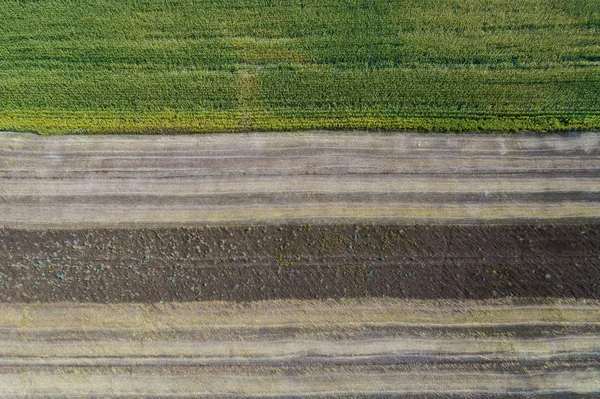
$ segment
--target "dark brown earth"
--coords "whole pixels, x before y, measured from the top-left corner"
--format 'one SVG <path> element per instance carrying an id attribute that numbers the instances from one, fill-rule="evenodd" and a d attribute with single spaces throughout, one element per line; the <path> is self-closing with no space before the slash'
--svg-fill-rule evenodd
<path id="1" fill-rule="evenodd" d="M 464 225 L 317 225 L 254 226 L 124 230 L 79 230 L 33 231 L 0 229 L 0 302 L 60 301 L 65 300 L 92 302 L 141 302 L 215 300 L 243 301 L 284 298 L 395 297 L 425 299 L 478 299 L 510 297 L 549 297 L 600 298 L 600 224 L 574 225 Z"/>

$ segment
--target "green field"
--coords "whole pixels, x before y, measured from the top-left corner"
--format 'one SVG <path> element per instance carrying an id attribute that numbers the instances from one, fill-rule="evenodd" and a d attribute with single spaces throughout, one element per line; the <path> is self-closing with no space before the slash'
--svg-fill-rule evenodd
<path id="1" fill-rule="evenodd" d="M 440 131 L 495 131 L 600 129 L 600 0 L 161 0 L 0 0 L 0 130 L 33 131 L 44 133 L 136 133 L 322 129 L 350 129 Z"/>

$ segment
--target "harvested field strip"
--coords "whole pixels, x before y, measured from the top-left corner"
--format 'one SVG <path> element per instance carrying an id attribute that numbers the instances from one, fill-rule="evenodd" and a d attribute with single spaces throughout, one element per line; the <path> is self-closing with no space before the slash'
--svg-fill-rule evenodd
<path id="1" fill-rule="evenodd" d="M 514 223 L 519 222 L 530 223 L 538 220 L 565 223 L 599 222 L 600 205 L 575 202 L 566 202 L 558 204 L 546 204 L 515 202 L 504 204 L 482 205 L 478 203 L 467 202 L 460 205 L 448 204 L 411 205 L 403 202 L 394 206 L 388 206 L 378 203 L 356 205 L 348 202 L 308 204 L 289 206 L 244 203 L 242 210 L 237 206 L 217 206 L 213 207 L 201 206 L 184 207 L 179 204 L 176 209 L 165 209 L 165 205 L 159 206 L 125 204 L 120 200 L 118 206 L 114 204 L 98 204 L 100 198 L 83 205 L 71 204 L 59 207 L 34 204 L 21 204 L 18 209 L 10 208 L 2 213 L 1 226 L 25 226 L 30 229 L 61 228 L 75 227 L 79 228 L 128 227 L 145 228 L 159 225 L 169 227 L 181 226 L 190 227 L 200 224 L 227 225 L 253 224 L 262 222 L 277 223 L 356 223 L 360 222 L 385 223 L 481 223 L 485 220 L 496 223 Z"/>
<path id="2" fill-rule="evenodd" d="M 490 183 L 489 178 L 478 176 L 468 176 L 452 177 L 434 175 L 425 177 L 399 175 L 391 179 L 386 175 L 364 175 L 362 176 L 338 176 L 335 181 L 326 176 L 257 176 L 250 183 L 243 177 L 235 176 L 206 177 L 201 179 L 185 178 L 176 178 L 163 180 L 142 178 L 125 182 L 117 179 L 106 179 L 95 178 L 93 182 L 82 179 L 65 180 L 59 184 L 55 180 L 31 179 L 32 185 L 27 185 L 18 180 L 4 179 L 0 188 L 0 195 L 5 198 L 15 197 L 26 198 L 33 197 L 50 199 L 53 197 L 84 194 L 97 196 L 124 195 L 156 196 L 166 199 L 172 197 L 233 196 L 243 188 L 246 195 L 294 195 L 308 193 L 319 195 L 331 195 L 344 190 L 349 193 L 381 195 L 390 194 L 415 194 L 434 195 L 442 191 L 451 191 L 458 195 L 471 193 L 479 195 L 489 189 Z M 504 193 L 516 194 L 573 193 L 598 193 L 599 183 L 597 178 L 581 178 L 548 176 L 543 179 L 510 175 L 494 182 L 496 189 Z"/>
<path id="3" fill-rule="evenodd" d="M 247 358 L 279 358 L 300 357 L 307 354 L 314 357 L 363 356 L 388 354 L 393 355 L 426 355 L 430 352 L 446 355 L 471 355 L 481 353 L 493 355 L 509 352 L 532 354 L 536 356 L 545 356 L 568 353 L 577 354 L 597 354 L 600 350 L 600 337 L 596 336 L 586 337 L 570 336 L 563 337 L 524 341 L 495 339 L 449 339 L 439 340 L 429 337 L 420 339 L 414 338 L 349 340 L 343 341 L 313 340 L 302 339 L 296 340 L 278 339 L 271 341 L 233 342 L 186 342 L 152 341 L 151 346 L 143 339 L 138 342 L 116 342 L 110 340 L 84 343 L 85 345 L 75 346 L 70 342 L 27 342 L 24 346 L 13 342 L 0 343 L 0 352 L 3 358 L 28 357 L 46 358 L 51 357 L 77 358 L 100 352 L 106 357 L 135 356 L 144 357 L 158 357 L 169 356 L 181 358 L 212 358 L 227 357 L 240 360 Z"/>
<path id="4" fill-rule="evenodd" d="M 240 304 L 220 302 L 152 304 L 85 304 L 67 303 L 27 304 L 0 304 L 0 310 L 5 317 L 0 318 L 0 394 L 9 396 L 34 395 L 42 397 L 70 394 L 90 396 L 100 395 L 149 397 L 214 396 L 223 397 L 312 395 L 342 397 L 379 394 L 396 397 L 403 395 L 455 395 L 487 397 L 519 397 L 526 394 L 591 395 L 600 391 L 598 368 L 600 348 L 597 328 L 600 306 L 597 301 L 553 300 L 433 301 L 412 301 L 393 299 L 322 301 L 280 300 Z M 405 327 L 415 324 L 423 329 L 411 330 Z"/>
<path id="5" fill-rule="evenodd" d="M 189 226 L 201 223 L 242 223 L 301 221 L 319 222 L 328 221 L 345 222 L 366 219 L 399 222 L 480 222 L 487 219 L 499 222 L 541 219 L 552 221 L 600 218 L 600 136 L 596 133 L 539 137 L 524 135 L 509 136 L 443 135 L 426 136 L 416 135 L 315 132 L 295 135 L 271 134 L 159 137 L 77 137 L 45 138 L 28 135 L 0 135 L 0 226 L 27 228 L 61 227 L 160 226 Z"/>
<path id="6" fill-rule="evenodd" d="M 349 372 L 338 375 L 320 373 L 306 376 L 246 376 L 217 374 L 213 375 L 178 375 L 158 376 L 154 374 L 118 375 L 51 375 L 29 374 L 0 376 L 0 388 L 7 387 L 0 394 L 15 396 L 51 397 L 68 395 L 103 396 L 108 393 L 111 397 L 199 397 L 222 397 L 231 398 L 265 396 L 272 397 L 317 396 L 353 398 L 359 393 L 365 395 L 391 395 L 395 393 L 442 395 L 449 393 L 459 393 L 463 395 L 497 395 L 503 393 L 509 397 L 539 392 L 543 394 L 565 395 L 581 393 L 595 394 L 599 388 L 597 382 L 600 378 L 600 374 L 591 369 L 586 371 L 529 373 L 524 375 L 505 373 L 463 373 L 459 372 L 401 373 L 391 374 L 381 373 Z"/>
<path id="7" fill-rule="evenodd" d="M 600 392 L 600 135 L 595 133 L 543 136 L 413 135 L 316 132 L 296 135 L 272 134 L 160 137 L 42 137 L 6 134 L 0 138 L 0 397 L 145 397 L 152 398 L 329 397 L 460 398 L 592 397 Z M 240 75 L 248 81 L 248 98 L 239 98 L 249 111 L 239 122 L 251 125 L 255 83 L 251 75 Z M 431 221 L 437 224 L 411 224 L 407 221 Z M 385 222 L 368 225 L 367 218 Z"/>
<path id="8" fill-rule="evenodd" d="M 221 301 L 197 302 L 173 302 L 161 304 L 88 304 L 63 302 L 38 304 L 34 303 L 0 303 L 3 316 L 0 320 L 1 331 L 30 332 L 50 330 L 75 329 L 133 332 L 147 330 L 148 334 L 181 330 L 193 330 L 219 328 L 272 328 L 307 325 L 311 328 L 318 328 L 325 332 L 340 327 L 349 327 L 359 330 L 364 326 L 380 326 L 384 325 L 401 326 L 409 325 L 475 327 L 487 325 L 498 329 L 502 326 L 546 324 L 560 326 L 565 323 L 597 324 L 600 319 L 600 308 L 597 300 L 523 298 L 484 300 L 414 300 L 387 298 L 373 299 L 279 300 L 236 303 Z"/>
<path id="9" fill-rule="evenodd" d="M 339 203 L 339 194 L 330 195 L 310 191 L 310 195 L 285 192 L 252 194 L 247 194 L 243 197 L 236 193 L 215 196 L 203 194 L 195 195 L 182 194 L 178 195 L 137 193 L 123 195 L 97 192 L 93 197 L 105 205 L 126 203 L 133 207 L 135 205 L 149 208 L 170 206 L 189 207 L 205 205 L 205 211 L 217 204 L 223 211 L 229 206 L 248 206 L 249 210 L 273 205 L 272 211 L 291 212 L 299 202 L 304 202 L 306 207 L 330 205 L 336 207 L 350 206 L 354 204 L 362 206 L 371 201 L 381 207 L 375 212 L 385 212 L 385 208 L 390 204 L 402 206 L 414 204 L 445 204 L 449 202 L 465 204 L 470 203 L 479 204 L 484 196 L 480 191 L 461 194 L 451 194 L 435 192 L 374 194 L 370 192 L 356 192 L 345 195 L 343 202 Z M 567 202 L 574 207 L 580 202 L 584 203 L 596 201 L 598 196 L 597 191 L 589 192 L 572 191 L 562 192 L 551 191 L 543 193 L 525 193 L 515 192 L 508 194 L 502 193 L 495 198 L 490 198 L 490 202 L 497 199 L 504 203 L 516 203 L 520 205 L 528 203 L 543 202 L 549 205 L 556 203 L 563 205 Z M 67 202 L 74 205 L 84 205 L 90 202 L 90 195 L 30 195 L 26 196 L 8 195 L 3 198 L 25 205 L 61 206 Z M 515 213 L 514 218 L 520 217 L 520 213 Z M 317 212 L 314 216 L 318 216 L 322 212 Z M 335 212 L 330 215 L 336 217 Z M 308 220 L 311 215 L 306 215 Z M 261 206 L 248 204 L 260 204 Z"/>

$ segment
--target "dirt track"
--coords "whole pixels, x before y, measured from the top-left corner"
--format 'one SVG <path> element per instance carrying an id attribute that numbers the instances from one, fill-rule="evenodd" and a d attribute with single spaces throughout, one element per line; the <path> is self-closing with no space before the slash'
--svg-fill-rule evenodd
<path id="1" fill-rule="evenodd" d="M 326 395 L 330 397 L 358 397 L 378 394 L 388 398 L 410 393 L 418 397 L 431 397 L 435 394 L 459 394 L 463 397 L 497 397 L 504 392 L 523 398 L 529 392 L 552 393 L 558 398 L 570 394 L 589 395 L 600 390 L 600 374 L 598 367 L 600 305 L 596 302 L 553 301 L 437 302 L 380 300 L 313 301 L 272 301 L 241 305 L 218 302 L 154 305 L 86 305 L 65 303 L 32 305 L 0 305 L 3 316 L 0 320 L 0 395 L 81 396 L 137 397 L 147 395 L 154 397 L 238 397 L 242 395 L 274 395 L 278 397 L 293 397 L 297 395 Z"/>
<path id="2" fill-rule="evenodd" d="M 600 220 L 600 134 L 590 133 L 556 136 L 509 135 L 434 135 L 318 132 L 314 133 L 187 136 L 143 136 L 41 137 L 30 135 L 0 135 L 0 226 L 24 228 L 74 227 L 161 226 L 263 222 L 342 222 L 371 220 L 391 222 L 511 222 L 523 220 Z"/>

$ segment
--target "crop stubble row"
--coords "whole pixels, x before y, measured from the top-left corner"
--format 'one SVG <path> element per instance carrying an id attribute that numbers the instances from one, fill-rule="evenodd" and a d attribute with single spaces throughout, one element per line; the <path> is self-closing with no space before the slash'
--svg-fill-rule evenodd
<path id="1" fill-rule="evenodd" d="M 239 305 L 225 302 L 179 303 L 158 305 L 40 304 L 2 304 L 0 351 L 0 394 L 11 396 L 99 395 L 153 397 L 243 397 L 253 395 L 335 397 L 360 397 L 372 395 L 387 397 L 426 397 L 448 395 L 467 397 L 524 397 L 535 392 L 552 397 L 591 397 L 598 389 L 598 305 L 596 301 L 549 300 L 525 301 L 506 300 L 486 301 L 412 301 L 388 299 L 333 301 L 273 301 Z M 541 329 L 548 335 L 528 338 L 522 333 Z"/>
<path id="2" fill-rule="evenodd" d="M 521 135 L 512 137 L 467 135 L 421 136 L 414 134 L 334 133 L 315 132 L 296 135 L 282 134 L 264 134 L 128 138 L 124 136 L 47 138 L 24 135 L 0 135 L 0 211 L 0 225 L 19 228 L 60 227 L 172 226 L 207 224 L 236 224 L 295 221 L 308 222 L 348 222 L 365 220 L 401 222 L 462 222 L 539 220 L 556 221 L 596 220 L 600 215 L 597 193 L 599 189 L 599 136 L 594 133 L 540 137 Z"/>

